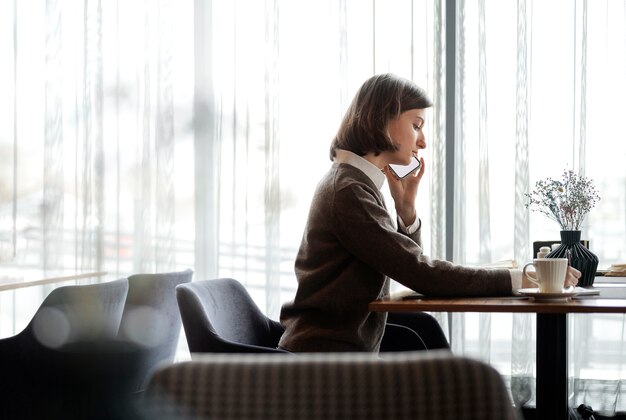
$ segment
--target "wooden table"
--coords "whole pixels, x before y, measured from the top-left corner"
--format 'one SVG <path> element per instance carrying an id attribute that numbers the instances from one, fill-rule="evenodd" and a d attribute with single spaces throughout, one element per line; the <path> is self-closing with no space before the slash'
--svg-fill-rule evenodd
<path id="1" fill-rule="evenodd" d="M 537 352 L 536 369 L 536 406 L 538 419 L 568 419 L 567 368 L 567 313 L 626 313 L 626 278 L 621 278 L 622 282 L 614 278 L 604 283 L 599 277 L 593 287 L 601 292 L 599 296 L 588 296 L 557 302 L 535 301 L 526 297 L 474 298 L 440 298 L 424 297 L 417 299 L 386 298 L 369 303 L 370 312 L 407 312 L 416 311 L 439 312 L 488 312 L 537 313 L 536 348 Z"/>

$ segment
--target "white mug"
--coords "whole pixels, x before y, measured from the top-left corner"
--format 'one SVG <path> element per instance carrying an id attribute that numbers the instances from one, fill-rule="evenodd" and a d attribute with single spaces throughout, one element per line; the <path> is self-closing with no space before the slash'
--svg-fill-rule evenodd
<path id="1" fill-rule="evenodd" d="M 559 293 L 563 292 L 563 287 L 567 272 L 568 262 L 568 258 L 542 258 L 538 259 L 535 259 L 523 267 L 523 275 L 527 277 L 530 281 L 538 286 L 540 293 Z M 536 277 L 532 277 L 527 271 L 527 268 L 532 265 L 535 267 L 536 273 Z"/>

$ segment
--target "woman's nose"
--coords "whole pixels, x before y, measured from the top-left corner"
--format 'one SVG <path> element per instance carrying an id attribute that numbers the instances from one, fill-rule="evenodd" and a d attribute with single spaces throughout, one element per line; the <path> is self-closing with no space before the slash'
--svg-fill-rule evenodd
<path id="1" fill-rule="evenodd" d="M 417 147 L 420 149 L 425 149 L 427 146 L 426 140 L 424 135 L 422 134 L 418 137 L 417 142 Z"/>

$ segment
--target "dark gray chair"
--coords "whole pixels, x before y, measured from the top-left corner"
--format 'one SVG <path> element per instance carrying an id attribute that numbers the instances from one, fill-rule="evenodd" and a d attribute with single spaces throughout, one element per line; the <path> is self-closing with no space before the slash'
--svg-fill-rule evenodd
<path id="1" fill-rule="evenodd" d="M 233 279 L 227 278 L 221 278 L 194 282 L 180 285 L 176 287 L 176 295 L 187 342 L 191 353 L 250 353 L 285 352 L 276 348 L 279 340 L 284 330 L 280 323 L 269 318 L 264 314 L 260 310 L 241 283 Z"/>
<path id="2" fill-rule="evenodd" d="M 141 369 L 144 373 L 135 387 L 137 391 L 141 391 L 147 383 L 154 369 L 160 364 L 171 363 L 174 359 L 180 335 L 181 321 L 176 299 L 176 287 L 181 284 L 188 283 L 192 280 L 193 273 L 191 269 L 178 272 L 132 275 L 128 278 L 129 288 L 118 336 L 120 340 L 132 342 L 140 345 L 146 348 Z"/>
<path id="3" fill-rule="evenodd" d="M 404 351 L 412 351 L 429 350 L 420 336 L 412 329 L 402 325 L 394 324 L 387 322 L 385 326 L 385 330 L 381 342 L 379 350 L 382 353 Z"/>
<path id="4" fill-rule="evenodd" d="M 0 418 L 75 418 L 65 410 L 69 407 L 75 407 L 78 401 L 85 402 L 85 395 L 77 395 L 78 390 L 85 390 L 85 386 L 78 386 L 72 373 L 79 371 L 74 369 L 75 353 L 72 349 L 100 347 L 99 343 L 114 342 L 118 332 L 128 288 L 128 280 L 124 278 L 114 281 L 90 285 L 65 286 L 54 289 L 44 300 L 28 325 L 18 335 L 0 340 Z M 121 381 L 125 379 L 121 374 L 116 380 Z M 90 383 L 98 382 L 90 377 Z"/>
<path id="5" fill-rule="evenodd" d="M 424 312 L 390 312 L 388 316 L 384 334 L 381 343 L 380 352 L 387 352 L 406 351 L 450 349 L 449 344 L 439 323 L 432 315 Z"/>
<path id="6" fill-rule="evenodd" d="M 220 279 L 199 281 L 176 287 L 176 294 L 188 345 L 191 353 L 220 352 L 249 353 L 284 352 L 276 347 L 284 330 L 280 323 L 270 319 L 261 312 L 244 287 L 234 279 L 224 278 Z M 381 344 L 381 352 L 391 352 L 433 349 L 449 349 L 448 344 L 438 323 L 431 315 L 423 313 L 410 313 L 408 314 L 391 314 Z M 426 340 L 422 339 L 421 334 L 425 334 Z"/>

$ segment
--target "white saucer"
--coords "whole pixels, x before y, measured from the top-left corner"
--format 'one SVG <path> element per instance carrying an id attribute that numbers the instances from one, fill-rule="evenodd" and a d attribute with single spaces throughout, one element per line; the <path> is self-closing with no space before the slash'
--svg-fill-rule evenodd
<path id="1" fill-rule="evenodd" d="M 539 288 L 525 288 L 523 289 L 518 289 L 517 292 L 521 294 L 532 298 L 537 301 L 547 301 L 562 300 L 566 300 L 573 296 L 577 295 L 582 292 L 576 288 L 564 289 L 563 292 L 558 293 L 551 293 L 539 292 Z"/>

